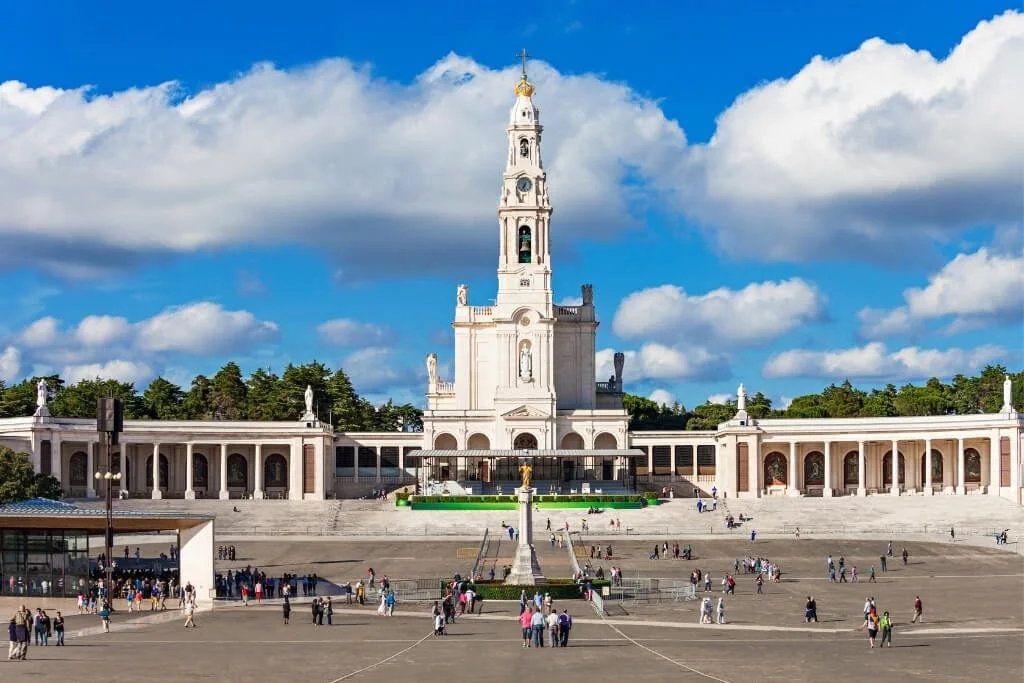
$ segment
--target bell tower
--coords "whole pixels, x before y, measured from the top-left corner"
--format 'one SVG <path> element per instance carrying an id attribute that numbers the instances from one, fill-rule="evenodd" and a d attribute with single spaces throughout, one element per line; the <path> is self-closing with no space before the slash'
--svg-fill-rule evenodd
<path id="1" fill-rule="evenodd" d="M 526 60 L 529 56 L 525 50 L 519 55 L 523 62 L 522 74 L 514 89 L 516 99 L 507 129 L 508 150 L 498 209 L 500 235 L 498 303 L 523 304 L 542 308 L 547 316 L 551 314 L 550 218 L 553 212 L 549 200 L 546 174 L 543 168 L 541 153 L 542 127 L 539 120 L 539 110 L 531 100 L 535 90 L 526 73 Z"/>

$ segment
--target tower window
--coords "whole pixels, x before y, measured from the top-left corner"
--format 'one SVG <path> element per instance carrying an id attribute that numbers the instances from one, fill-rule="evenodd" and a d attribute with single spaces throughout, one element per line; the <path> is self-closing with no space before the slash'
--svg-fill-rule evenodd
<path id="1" fill-rule="evenodd" d="M 520 138 L 520 153 L 522 157 L 529 157 L 529 149 L 530 147 L 528 139 L 524 138 Z"/>
<path id="2" fill-rule="evenodd" d="M 518 262 L 527 264 L 532 262 L 531 235 L 531 229 L 524 225 L 519 228 L 518 237 L 519 246 L 518 249 Z"/>

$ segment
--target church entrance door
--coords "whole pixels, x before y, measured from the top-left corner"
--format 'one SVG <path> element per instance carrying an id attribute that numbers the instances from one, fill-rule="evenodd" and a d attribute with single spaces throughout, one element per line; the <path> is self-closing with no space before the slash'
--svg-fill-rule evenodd
<path id="1" fill-rule="evenodd" d="M 574 479 L 575 471 L 575 461 L 566 459 L 562 461 L 562 478 L 564 482 L 569 482 Z"/>
<path id="2" fill-rule="evenodd" d="M 486 483 L 490 483 L 490 462 L 485 459 L 478 462 L 478 475 L 479 481 Z"/>

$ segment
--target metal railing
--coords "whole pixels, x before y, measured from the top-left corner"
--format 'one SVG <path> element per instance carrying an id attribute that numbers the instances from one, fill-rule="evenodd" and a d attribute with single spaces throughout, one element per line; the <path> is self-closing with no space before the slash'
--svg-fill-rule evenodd
<path id="1" fill-rule="evenodd" d="M 486 556 L 489 549 L 489 529 L 485 529 L 482 541 L 478 552 L 468 578 L 471 580 L 475 580 L 481 567 L 481 564 Z"/>

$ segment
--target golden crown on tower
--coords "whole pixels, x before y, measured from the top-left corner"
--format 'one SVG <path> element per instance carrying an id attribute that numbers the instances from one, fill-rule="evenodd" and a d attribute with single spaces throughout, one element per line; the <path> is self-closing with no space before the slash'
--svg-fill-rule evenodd
<path id="1" fill-rule="evenodd" d="M 517 83 L 514 89 L 515 95 L 522 97 L 531 97 L 535 91 L 534 85 L 529 82 L 525 73 L 524 73 L 521 78 Z"/>

